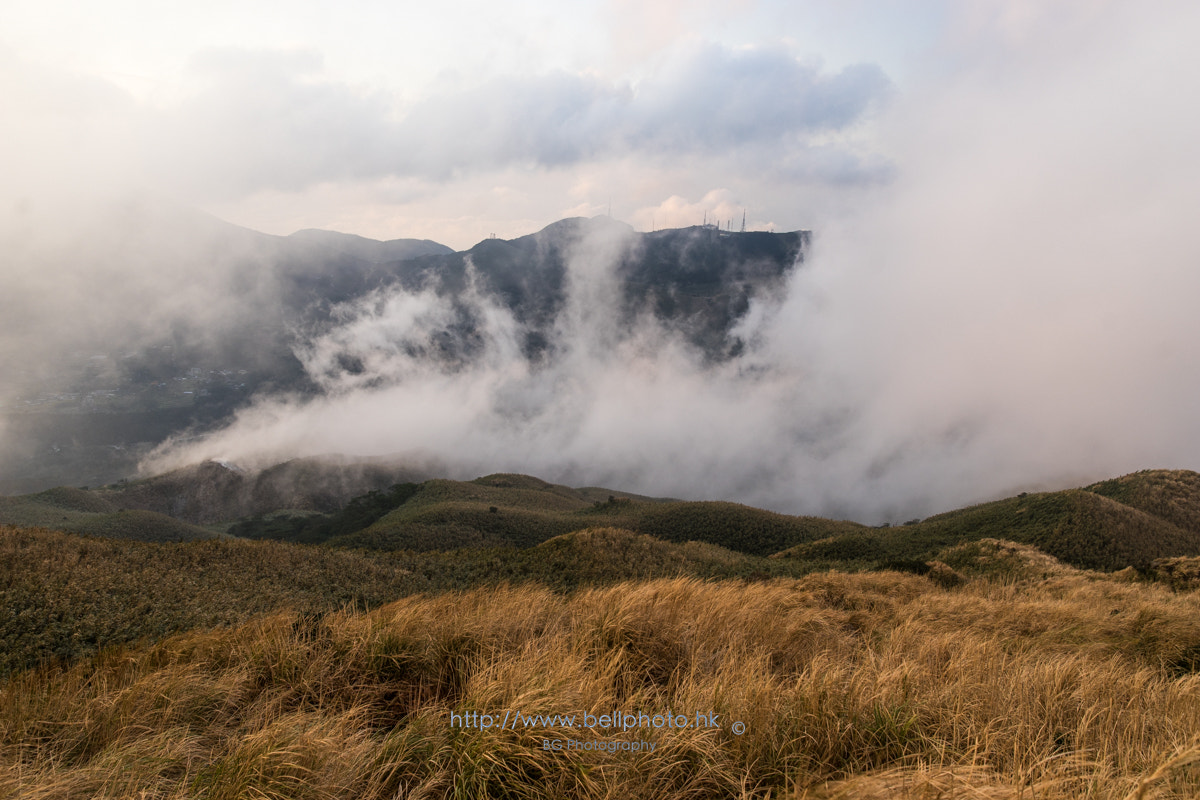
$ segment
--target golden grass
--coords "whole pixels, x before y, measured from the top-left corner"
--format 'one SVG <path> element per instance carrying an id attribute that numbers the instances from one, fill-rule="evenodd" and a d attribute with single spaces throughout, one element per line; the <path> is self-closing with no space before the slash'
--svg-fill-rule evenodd
<path id="1" fill-rule="evenodd" d="M 273 614 L 237 628 L 182 634 L 143 648 L 107 650 L 66 670 L 44 669 L 18 674 L 0 689 L 0 796 L 41 798 L 96 797 L 442 798 L 908 798 L 1185 798 L 1200 794 L 1200 681 L 1190 655 L 1200 651 L 1200 603 L 1196 596 L 1074 572 L 1020 584 L 975 579 L 951 590 L 912 574 L 824 574 L 757 582 L 662 579 L 559 594 L 530 585 L 410 597 L 366 613 Z M 515 731 L 451 726 L 451 714 L 517 712 L 527 714 L 716 713 L 721 727 L 616 731 L 516 726 Z M 654 752 L 544 750 L 542 740 L 654 741 Z"/>

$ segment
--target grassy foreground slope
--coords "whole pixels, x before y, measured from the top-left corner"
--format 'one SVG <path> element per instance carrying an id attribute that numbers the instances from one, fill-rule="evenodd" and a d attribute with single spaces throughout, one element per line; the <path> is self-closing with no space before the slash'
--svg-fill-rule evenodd
<path id="1" fill-rule="evenodd" d="M 810 566 L 752 557 L 711 546 L 666 544 L 625 530 L 607 529 L 580 531 L 527 550 L 508 548 L 429 553 L 374 553 L 264 541 L 217 540 L 164 544 L 76 536 L 55 531 L 0 527 L 0 676 L 48 659 L 69 660 L 92 654 L 100 647 L 156 639 L 186 629 L 243 623 L 257 615 L 285 608 L 304 614 L 325 614 L 345 607 L 370 608 L 418 592 L 434 592 L 502 582 L 535 582 L 560 590 L 631 579 L 684 575 L 712 578 L 803 574 Z"/>
<path id="2" fill-rule="evenodd" d="M 894 573 L 814 575 L 766 582 L 654 580 L 560 594 L 534 585 L 493 587 L 404 599 L 369 612 L 338 612 L 319 618 L 289 613 L 260 617 L 239 628 L 188 632 L 151 646 L 108 650 L 69 669 L 24 672 L 0 687 L 0 796 L 122 798 L 668 798 L 1039 798 L 1043 800 L 1195 797 L 1200 790 L 1200 711 L 1200 599 L 1151 585 L 1132 584 L 1069 571 L 1050 580 L 998 584 L 978 579 L 948 590 L 925 578 Z M 655 726 L 653 715 L 685 715 L 688 727 Z M 631 714 L 631 730 L 614 729 L 599 717 Z"/>

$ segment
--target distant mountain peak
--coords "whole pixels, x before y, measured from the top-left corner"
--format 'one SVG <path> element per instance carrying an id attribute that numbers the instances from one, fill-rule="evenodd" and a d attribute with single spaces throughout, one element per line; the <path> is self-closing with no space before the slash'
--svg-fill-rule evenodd
<path id="1" fill-rule="evenodd" d="M 378 263 L 399 261 L 427 255 L 441 255 L 455 252 L 451 248 L 431 240 L 406 238 L 381 241 L 358 235 L 328 230 L 308 228 L 297 231 L 285 238 L 298 243 L 328 247 L 344 254 Z"/>

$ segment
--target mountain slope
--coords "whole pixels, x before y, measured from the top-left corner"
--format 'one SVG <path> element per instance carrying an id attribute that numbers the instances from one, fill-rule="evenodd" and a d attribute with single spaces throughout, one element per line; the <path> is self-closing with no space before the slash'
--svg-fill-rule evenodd
<path id="1" fill-rule="evenodd" d="M 732 503 L 667 501 L 594 488 L 579 490 L 549 484 L 527 476 L 490 476 L 471 482 L 436 480 L 426 482 L 406 501 L 361 531 L 328 540 L 329 545 L 391 550 L 442 550 L 463 547 L 507 546 L 530 547 L 562 534 L 597 526 L 621 528 L 670 543 L 705 542 L 750 555 L 763 557 L 798 543 L 863 528 L 858 524 L 807 517 L 794 517 Z"/>
<path id="2" fill-rule="evenodd" d="M 360 259 L 376 263 L 386 263 L 406 260 L 425 255 L 439 255 L 453 253 L 451 248 L 431 240 L 413 239 L 399 239 L 380 241 L 356 235 L 320 229 L 303 229 L 286 237 L 289 241 L 298 243 L 306 247 L 321 246 Z"/>
<path id="3" fill-rule="evenodd" d="M 150 511 L 120 509 L 101 499 L 78 490 L 71 490 L 65 487 L 34 495 L 11 497 L 0 497 L 0 525 L 41 526 L 74 533 L 101 536 L 108 538 L 156 542 L 175 542 L 219 538 L 219 534 L 167 515 Z"/>
<path id="4" fill-rule="evenodd" d="M 387 298 L 406 294 L 439 308 L 412 331 L 389 331 L 389 345 L 430 366 L 463 367 L 483 353 L 489 322 L 497 315 L 514 320 L 519 356 L 537 363 L 563 352 L 564 313 L 604 305 L 600 315 L 617 341 L 647 319 L 690 345 L 703 361 L 736 359 L 747 347 L 736 326 L 754 303 L 778 303 L 786 277 L 803 261 L 808 233 L 734 233 L 703 227 L 642 233 L 606 217 L 561 220 L 531 235 L 509 240 L 488 239 L 458 254 L 429 240 L 376 241 L 327 231 L 302 231 L 288 237 L 269 236 L 183 210 L 167 215 L 145 204 L 105 223 L 105 233 L 76 257 L 106 279 L 87 290 L 84 308 L 66 309 L 57 295 L 21 297 L 18 304 L 55 310 L 39 318 L 79 318 L 79 325 L 0 325 L 0 344 L 27 360 L 11 372 L 32 377 L 0 389 L 6 452 L 0 452 L 0 492 L 32 492 L 59 484 L 100 485 L 134 474 L 140 458 L 171 436 L 192 436 L 219 428 L 257 398 L 285 394 L 312 397 L 361 374 L 366 355 L 337 335 L 359 318 L 370 320 Z M 325 357 L 314 363 L 311 349 L 318 342 Z"/>
<path id="5" fill-rule="evenodd" d="M 890 528 L 865 529 L 788 549 L 779 555 L 784 557 L 875 565 L 896 561 L 930 559 L 941 549 L 985 538 L 1003 539 L 1033 546 L 1065 562 L 1081 568 L 1114 570 L 1132 566 L 1144 569 L 1155 559 L 1173 556 L 1200 554 L 1200 526 L 1187 528 L 1089 489 L 1029 494 L 936 515 L 918 523 Z M 1185 488 L 1200 486 L 1200 482 L 1178 481 L 1178 473 L 1163 473 L 1133 480 L 1115 479 L 1114 487 L 1136 486 L 1140 497 L 1160 497 L 1165 492 L 1179 502 L 1161 506 L 1166 509 L 1188 508 L 1200 495 Z M 1174 513 L 1175 518 L 1187 524 L 1187 514 Z M 1185 487 L 1173 490 L 1170 485 Z"/>
<path id="6" fill-rule="evenodd" d="M 518 474 L 495 474 L 464 482 L 439 478 L 415 482 L 416 470 L 383 463 L 310 459 L 287 462 L 253 474 L 210 462 L 149 479 L 90 491 L 62 487 L 35 495 L 0 498 L 0 522 L 125 537 L 176 540 L 213 536 L 216 529 L 240 537 L 384 551 L 444 552 L 464 548 L 530 548 L 557 537 L 589 528 L 614 528 L 672 543 L 702 542 L 754 557 L 770 556 L 855 569 L 924 564 L 948 548 L 986 538 L 1032 546 L 1076 568 L 1114 570 L 1132 566 L 1145 571 L 1156 559 L 1200 555 L 1200 475 L 1183 471 L 1146 471 L 1079 489 L 1027 494 L 943 513 L 904 526 L 872 528 L 853 522 L 785 515 L 728 502 L 651 498 L 598 487 L 573 488 Z"/>
<path id="7" fill-rule="evenodd" d="M 278 609 L 313 615 L 339 611 L 346 606 L 370 608 L 411 594 L 463 589 L 488 584 L 533 582 L 563 590 L 627 580 L 685 575 L 707 578 L 794 576 L 807 572 L 805 564 L 756 558 L 708 545 L 674 545 L 630 532 L 611 529 L 582 530 L 525 550 L 508 547 L 419 554 L 368 552 L 267 541 L 255 542 L 233 539 L 173 543 L 90 537 L 37 528 L 0 527 L 0 675 L 52 658 L 69 659 L 95 652 L 97 648 L 157 638 L 175 631 L 235 624 Z"/>
<path id="8" fill-rule="evenodd" d="M 1186 470 L 1145 470 L 1085 487 L 1086 489 L 1165 520 L 1185 530 L 1200 530 L 1200 474 Z"/>
<path id="9" fill-rule="evenodd" d="M 393 464 L 383 461 L 356 461 L 328 457 L 295 459 L 255 472 L 248 472 L 215 462 L 205 462 L 142 480 L 128 481 L 94 490 L 93 494 L 111 505 L 157 512 L 198 524 L 211 524 L 286 509 L 331 512 L 343 507 L 354 497 L 427 474 L 417 468 Z"/>

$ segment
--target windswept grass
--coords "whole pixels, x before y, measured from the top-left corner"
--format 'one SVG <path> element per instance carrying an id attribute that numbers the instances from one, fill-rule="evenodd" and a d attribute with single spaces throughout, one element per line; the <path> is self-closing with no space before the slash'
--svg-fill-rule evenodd
<path id="1" fill-rule="evenodd" d="M 268 615 L 234 629 L 189 632 L 140 649 L 111 649 L 65 670 L 41 669 L 15 676 L 0 691 L 0 795 L 25 797 L 600 798 L 834 797 L 1185 798 L 1200 792 L 1194 745 L 1200 735 L 1200 678 L 1181 656 L 1200 647 L 1200 600 L 1153 585 L 1122 583 L 1075 572 L 1045 581 L 999 582 L 976 579 L 950 591 L 913 574 L 826 574 L 762 582 L 655 580 L 560 594 L 528 584 L 410 597 L 366 613 L 345 611 L 318 618 L 292 613 Z M 580 728 L 582 714 L 667 712 L 717 714 L 719 726 L 616 731 Z M 546 739 L 656 743 L 654 752 L 544 749 Z M 499 730 L 502 715 L 577 714 L 577 728 L 542 723 Z M 491 729 L 453 723 L 472 711 L 494 715 Z"/>
<path id="2" fill-rule="evenodd" d="M 958 797 L 1123 800 L 1200 797 L 1200 527 L 1200 475 L 1154 471 L 1070 491 L 1018 496 L 887 529 L 777 514 L 734 504 L 666 502 L 549 484 L 521 474 L 397 485 L 356 498 L 336 512 L 256 518 L 252 528 L 371 550 L 231 540 L 144 544 L 129 538 L 181 538 L 191 526 L 148 512 L 115 510 L 111 497 L 70 489 L 0 500 L 1 512 L 127 538 L 99 539 L 36 529 L 0 529 L 0 797 L 407 798 L 911 798 Z M 613 730 L 582 727 L 582 715 L 717 715 L 720 725 Z M 575 715 L 579 725 L 541 721 L 499 730 L 502 714 Z M 627 743 L 653 742 L 654 751 L 575 749 L 565 742 Z M 473 712 L 495 715 L 490 728 L 461 724 Z M 812 571 L 830 565 L 881 570 L 853 574 Z M 1082 569 L 1130 566 L 1108 576 Z"/>
<path id="3" fill-rule="evenodd" d="M 534 582 L 560 590 L 631 579 L 691 575 L 701 577 L 759 577 L 803 574 L 810 565 L 754 558 L 712 546 L 668 544 L 622 530 L 581 531 L 532 549 L 498 548 L 429 553 L 362 552 L 281 543 L 232 540 L 166 544 L 83 537 L 48 530 L 0 528 L 0 676 L 46 659 L 68 660 L 93 653 L 102 645 L 152 640 L 190 628 L 240 624 L 257 615 L 285 608 L 308 614 L 324 614 L 344 607 L 371 608 L 416 592 L 433 592 L 501 582 Z"/>
<path id="4" fill-rule="evenodd" d="M 429 588 L 428 581 L 398 566 L 381 563 L 351 552 L 306 548 L 270 542 L 206 541 L 177 545 L 143 543 L 125 540 L 82 537 L 47 530 L 0 528 L 0 675 L 48 659 L 68 660 L 93 653 L 101 646 L 161 637 L 190 628 L 243 623 L 254 616 L 285 607 L 304 613 L 324 613 L 347 605 L 376 606 L 407 593 Z"/>

